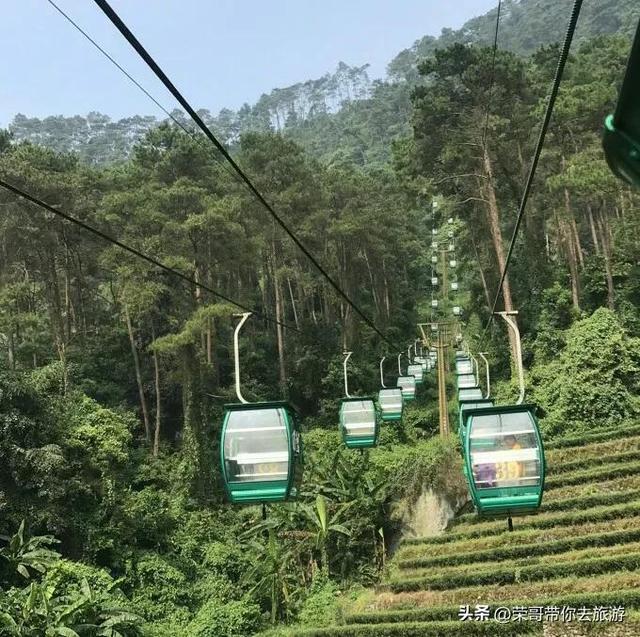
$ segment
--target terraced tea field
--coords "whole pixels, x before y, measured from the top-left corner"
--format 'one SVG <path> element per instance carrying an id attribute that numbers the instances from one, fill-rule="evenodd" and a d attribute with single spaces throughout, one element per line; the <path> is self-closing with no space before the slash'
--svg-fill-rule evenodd
<path id="1" fill-rule="evenodd" d="M 514 519 L 515 530 L 509 533 L 505 520 L 481 520 L 474 514 L 459 515 L 441 536 L 406 539 L 389 565 L 386 577 L 375 590 L 367 591 L 350 606 L 341 626 L 296 631 L 300 637 L 418 637 L 456 635 L 538 635 L 548 637 L 595 635 L 607 637 L 640 636 L 640 427 L 634 425 L 592 434 L 585 439 L 569 438 L 556 439 L 547 445 L 548 474 L 543 506 L 539 514 Z M 530 621 L 460 620 L 460 606 L 468 606 L 470 614 L 479 613 L 476 606 L 507 607 L 514 617 L 527 615 L 529 607 L 573 607 L 576 614 L 572 621 Z M 594 607 L 619 607 L 625 607 L 624 621 L 586 621 Z"/>

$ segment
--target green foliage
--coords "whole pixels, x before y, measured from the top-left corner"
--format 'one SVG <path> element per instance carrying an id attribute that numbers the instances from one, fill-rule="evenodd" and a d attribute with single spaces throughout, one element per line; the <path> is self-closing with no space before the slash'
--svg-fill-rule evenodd
<path id="1" fill-rule="evenodd" d="M 86 118 L 15 119 L 13 139 L 0 131 L 0 169 L 7 179 L 196 279 L 200 285 L 182 286 L 162 273 L 1 192 L 0 323 L 0 530 L 14 534 L 0 550 L 0 633 L 23 635 L 133 636 L 244 637 L 278 621 L 296 622 L 289 634 L 394 635 L 457 634 L 451 611 L 435 607 L 421 617 L 437 623 L 345 627 L 338 599 L 348 597 L 352 586 L 377 583 L 406 518 L 425 491 L 432 490 L 455 506 L 466 496 L 456 439 L 439 439 L 436 390 L 429 377 L 399 425 L 383 424 L 378 447 L 359 454 L 344 449 L 337 427 L 343 348 L 353 348 L 350 389 L 360 395 L 377 392 L 380 344 L 266 216 L 257 201 L 221 169 L 210 151 L 174 126 L 139 117 L 117 123 L 95 113 Z M 499 54 L 467 43 L 491 43 L 494 12 L 419 43 L 391 62 L 388 81 L 369 82 L 366 67 L 339 66 L 335 74 L 264 95 L 255 106 L 203 117 L 222 133 L 265 196 L 363 311 L 395 342 L 404 342 L 430 311 L 430 230 L 454 228 L 461 293 L 448 299 L 465 307 L 465 338 L 474 350 L 486 346 L 492 366 L 494 396 L 506 402 L 516 395 L 503 331 L 495 329 L 486 343 L 481 335 L 497 279 L 500 248 L 510 234 L 522 184 L 558 51 L 555 41 L 569 1 L 506 2 Z M 597 9 L 584 7 L 581 47 L 568 64 L 538 175 L 509 275 L 534 400 L 540 405 L 548 450 L 637 434 L 638 397 L 640 302 L 638 198 L 610 175 L 598 139 L 603 116 L 612 110 L 628 46 L 626 36 L 586 37 L 621 31 L 630 25 L 631 0 L 611 11 L 609 0 Z M 624 521 L 637 513 L 637 450 L 612 447 L 595 456 L 560 456 L 547 482 L 550 505 L 539 516 L 518 521 L 523 530 L 492 544 L 502 522 L 464 519 L 448 537 L 405 543 L 405 566 L 435 568 L 458 564 L 457 541 L 487 561 L 551 555 L 636 538 Z M 217 468 L 222 403 L 234 399 L 232 341 L 235 309 L 210 297 L 203 284 L 296 327 L 299 331 L 271 329 L 256 315 L 241 336 L 243 392 L 251 401 L 285 395 L 302 411 L 306 461 L 303 486 L 297 502 L 270 505 L 267 522 L 260 522 L 260 508 L 225 506 Z M 476 573 L 429 573 L 418 586 L 510 583 L 521 574 L 505 565 Z M 584 564 L 584 575 L 637 566 L 635 555 Z M 613 478 L 627 481 L 631 502 L 600 484 Z M 469 634 L 506 634 L 510 628 L 477 622 Z M 529 565 L 524 580 L 551 575 L 552 556 L 540 571 Z M 566 493 L 589 480 L 599 482 L 569 503 Z M 30 536 L 26 528 L 60 537 L 60 559 L 49 536 Z M 62 152 L 18 141 L 32 137 Z M 541 42 L 551 44 L 525 59 L 515 52 L 533 52 Z M 71 138 L 78 155 L 66 154 Z"/>
<path id="2" fill-rule="evenodd" d="M 0 551 L 1 566 L 0 613 L 0 634 L 21 637 L 36 637 L 40 635 L 67 637 L 97 637 L 117 634 L 123 637 L 137 637 L 141 634 L 141 618 L 130 611 L 128 602 L 108 573 L 86 565 L 61 560 L 59 554 L 47 547 L 57 542 L 50 536 L 28 536 L 23 521 L 14 535 L 4 540 L 8 543 Z M 14 572 L 23 579 L 14 587 L 16 580 Z M 23 588 L 26 579 L 30 583 Z"/>
<path id="3" fill-rule="evenodd" d="M 214 597 L 204 603 L 190 623 L 186 627 L 185 635 L 189 637 L 242 637 L 252 634 L 260 624 L 260 607 L 247 599 L 233 600 L 224 602 Z"/>
<path id="4" fill-rule="evenodd" d="M 590 317 L 577 322 L 566 332 L 566 346 L 552 362 L 534 368 L 531 378 L 533 382 L 535 400 L 545 410 L 545 417 L 542 421 L 543 430 L 547 435 L 585 433 L 615 425 L 638 414 L 637 396 L 640 378 L 640 343 L 627 335 L 616 316 L 611 311 L 601 308 Z"/>
<path id="5" fill-rule="evenodd" d="M 331 580 L 327 578 L 325 574 L 319 572 L 314 579 L 311 585 L 308 595 L 302 604 L 298 617 L 298 622 L 303 626 L 313 626 L 317 627 L 328 626 L 339 623 L 340 615 L 340 609 L 338 603 L 339 592 L 335 583 Z"/>

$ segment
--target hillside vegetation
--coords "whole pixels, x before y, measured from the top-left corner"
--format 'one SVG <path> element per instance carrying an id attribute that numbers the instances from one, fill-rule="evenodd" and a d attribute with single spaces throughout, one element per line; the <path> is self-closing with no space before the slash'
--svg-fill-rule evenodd
<path id="1" fill-rule="evenodd" d="M 472 20 L 474 45 L 447 32 L 432 51 L 424 42 L 393 64 L 411 76 L 368 85 L 365 69 L 345 66 L 319 83 L 312 104 L 321 105 L 325 91 L 350 91 L 325 102 L 326 111 L 290 119 L 286 99 L 300 108 L 301 87 L 264 105 L 259 128 L 249 132 L 228 114 L 234 155 L 273 207 L 354 304 L 340 296 L 205 143 L 174 125 L 137 116 L 115 132 L 105 118 L 48 121 L 45 127 L 19 119 L 22 130 L 0 131 L 0 177 L 50 204 L 48 212 L 2 188 L 0 194 L 0 569 L 0 637 L 213 637 L 354 635 L 542 634 L 540 623 L 459 622 L 460 604 L 626 606 L 628 621 L 594 626 L 595 635 L 638 634 L 640 446 L 640 197 L 610 173 L 599 140 L 603 119 L 615 106 L 638 10 L 630 1 L 590 3 L 581 19 L 581 35 L 570 57 L 499 307 L 519 311 L 528 399 L 537 403 L 550 469 L 542 512 L 516 521 L 516 531 L 508 534 L 504 520 L 480 520 L 468 506 L 457 434 L 440 437 L 436 376 L 430 372 L 400 425 L 384 424 L 377 448 L 361 453 L 345 449 L 338 431 L 338 408 L 344 392 L 343 351 L 351 351 L 349 386 L 355 396 L 375 395 L 380 386 L 380 357 L 390 387 L 397 381 L 397 353 L 418 338 L 417 322 L 452 319 L 454 304 L 463 309 L 459 325 L 472 352 L 485 352 L 491 364 L 492 394 L 500 405 L 515 402 L 510 346 L 503 325 L 488 321 L 559 50 L 554 38 L 570 3 L 533 0 L 505 4 L 504 42 L 495 54 L 482 44 L 492 16 Z M 226 504 L 219 465 L 223 404 L 235 401 L 233 335 L 240 306 L 255 311 L 240 337 L 242 392 L 248 401 L 288 399 L 301 414 L 305 476 L 296 502 L 269 505 L 266 521 L 261 507 Z M 432 239 L 453 244 L 457 263 L 450 272 L 459 288 L 433 308 Z M 459 514 L 441 536 L 413 537 L 425 501 Z M 52 214 L 59 210 L 184 274 L 180 279 Z M 546 626 L 547 635 L 581 635 L 580 628 L 562 622 Z M 452 423 L 456 423 L 455 380 L 449 373 L 447 387 Z M 386 338 L 361 320 L 356 306 Z"/>

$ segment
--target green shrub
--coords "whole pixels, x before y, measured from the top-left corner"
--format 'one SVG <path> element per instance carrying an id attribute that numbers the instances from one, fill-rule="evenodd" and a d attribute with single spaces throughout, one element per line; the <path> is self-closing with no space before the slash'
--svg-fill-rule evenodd
<path id="1" fill-rule="evenodd" d="M 167 619 L 184 621 L 190 617 L 190 609 L 194 603 L 191 585 L 186 575 L 165 558 L 155 553 L 145 553 L 137 556 L 128 576 L 128 583 L 133 588 L 132 601 L 137 611 L 150 621 L 155 621 Z"/>
<path id="2" fill-rule="evenodd" d="M 234 600 L 222 603 L 217 598 L 212 598 L 201 607 L 194 618 L 187 626 L 184 633 L 186 637 L 246 637 L 255 632 L 259 625 L 261 616 L 259 606 L 253 602 L 247 599 Z"/>
<path id="3" fill-rule="evenodd" d="M 570 434 L 589 433 L 595 430 L 617 425 L 639 413 L 637 397 L 640 377 L 640 341 L 627 335 L 616 315 L 608 309 L 600 308 L 589 317 L 573 324 L 566 332 L 566 345 L 555 359 L 545 364 L 534 366 L 531 376 L 535 402 L 540 405 L 546 414 L 541 423 L 545 434 L 554 435 L 560 432 Z"/>
<path id="4" fill-rule="evenodd" d="M 299 623 L 303 625 L 314 626 L 318 627 L 329 626 L 337 623 L 340 615 L 337 596 L 339 592 L 334 582 L 329 579 L 319 570 L 313 582 L 309 593 L 302 604 L 298 619 Z"/>

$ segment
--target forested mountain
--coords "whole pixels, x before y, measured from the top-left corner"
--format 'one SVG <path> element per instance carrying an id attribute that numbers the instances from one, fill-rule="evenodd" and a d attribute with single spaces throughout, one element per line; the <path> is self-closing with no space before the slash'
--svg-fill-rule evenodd
<path id="1" fill-rule="evenodd" d="M 330 163 L 381 164 L 389 159 L 391 142 L 409 132 L 410 89 L 420 78 L 416 68 L 418 60 L 454 43 L 489 44 L 493 42 L 496 9 L 482 16 L 471 19 L 458 30 L 445 29 L 439 37 L 426 36 L 398 54 L 389 64 L 387 79 L 370 81 L 367 72 L 368 65 L 353 68 L 341 62 L 335 72 L 262 95 L 254 105 L 245 104 L 237 111 L 224 108 L 215 116 L 204 107 L 199 114 L 225 144 L 234 146 L 243 132 L 282 132 L 302 145 L 318 159 Z M 28 140 L 51 148 L 59 152 L 77 152 L 82 159 L 92 164 L 112 163 L 129 157 L 133 145 L 150 127 L 159 125 L 160 120 L 152 116 L 135 116 L 116 121 L 101 113 L 91 113 L 84 117 L 51 116 L 41 120 L 18 114 L 9 127 L 17 140 Z M 559 42 L 564 35 L 562 31 L 571 4 L 571 0 L 508 0 L 503 4 L 499 44 L 501 48 L 523 54 L 531 54 L 538 46 Z M 603 34 L 631 35 L 635 6 L 635 0 L 604 0 L 584 5 L 577 41 Z M 173 114 L 182 120 L 184 115 L 177 109 Z"/>
<path id="2" fill-rule="evenodd" d="M 472 512 L 462 467 L 453 347 L 487 355 L 492 380 L 476 370 L 474 381 L 500 405 L 514 406 L 518 393 L 513 366 L 515 343 L 491 312 L 560 48 L 555 43 L 532 49 L 524 37 L 558 28 L 569 2 L 505 3 L 505 39 L 514 46 L 499 49 L 447 39 L 437 48 L 403 55 L 404 78 L 369 83 L 366 68 L 341 65 L 336 74 L 263 98 L 261 106 L 213 117 L 262 196 L 333 280 L 332 285 L 203 139 L 187 135 L 178 125 L 141 117 L 114 124 L 98 114 L 75 120 L 45 119 L 50 130 L 27 142 L 34 125 L 19 118 L 23 133 L 0 131 L 0 180 L 45 202 L 44 208 L 0 186 L 0 637 L 269 637 L 513 635 L 513 624 L 458 621 L 459 606 L 484 602 L 514 605 L 626 605 L 630 613 L 638 613 L 640 477 L 640 191 L 611 174 L 600 136 L 605 116 L 614 110 L 639 10 L 624 1 L 585 5 L 580 37 L 569 59 L 498 308 L 517 311 L 526 370 L 526 401 L 535 403 L 551 472 L 539 514 L 519 518 L 512 534 L 503 520 L 485 521 Z M 439 356 L 441 384 L 431 368 L 398 422 L 380 424 L 376 448 L 347 449 L 338 423 L 345 393 L 363 400 L 405 373 L 414 340 Z M 229 465 L 253 467 L 241 476 L 254 490 L 262 475 L 280 475 L 302 444 L 303 478 L 290 502 L 230 505 L 223 475 Z M 250 403 L 287 399 L 299 413 L 300 434 L 253 416 L 238 444 L 221 444 L 226 403 L 237 401 L 235 380 Z M 517 624 L 517 634 L 574 636 L 574 627 L 559 622 Z M 234 329 L 246 309 L 254 311 L 239 337 L 240 377 L 235 372 Z M 620 637 L 617 622 L 596 625 L 602 637 Z M 487 33 L 491 16 L 470 22 L 477 34 Z M 455 511 L 462 513 L 449 535 L 438 535 Z M 440 339 L 418 329 L 440 321 Z M 351 352 L 347 388 L 343 376 L 344 352 Z"/>

